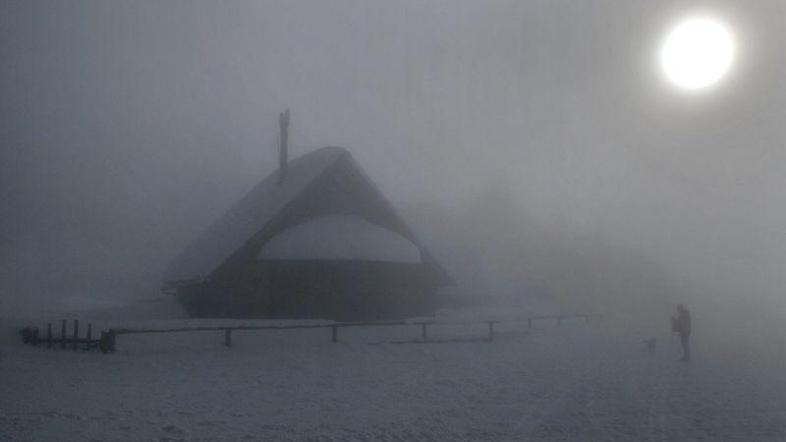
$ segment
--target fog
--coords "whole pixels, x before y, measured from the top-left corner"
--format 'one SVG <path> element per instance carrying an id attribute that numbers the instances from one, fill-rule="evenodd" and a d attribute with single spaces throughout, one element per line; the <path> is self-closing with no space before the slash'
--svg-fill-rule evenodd
<path id="1" fill-rule="evenodd" d="M 572 306 L 611 314 L 624 307 L 628 318 L 662 320 L 681 301 L 697 311 L 737 310 L 782 320 L 786 239 L 784 125 L 784 6 L 778 1 L 702 3 L 730 23 L 738 39 L 738 59 L 732 72 L 712 94 L 682 95 L 663 82 L 653 60 L 666 26 L 691 11 L 686 2 L 641 1 L 573 2 L 531 1 L 132 2 L 3 2 L 0 6 L 0 254 L 0 306 L 5 313 L 108 304 L 157 294 L 161 270 L 194 237 L 276 166 L 277 114 L 287 107 L 292 109 L 291 154 L 295 156 L 325 145 L 344 145 L 415 226 L 436 242 L 460 239 L 485 251 L 484 255 L 507 279 L 542 288 Z"/>

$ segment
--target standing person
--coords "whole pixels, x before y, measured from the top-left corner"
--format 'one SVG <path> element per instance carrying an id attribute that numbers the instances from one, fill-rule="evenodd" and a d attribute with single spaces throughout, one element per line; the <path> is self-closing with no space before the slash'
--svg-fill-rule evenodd
<path id="1" fill-rule="evenodd" d="M 682 361 L 686 362 L 690 361 L 690 353 L 689 340 L 691 332 L 691 316 L 688 310 L 681 304 L 677 306 L 677 317 L 671 317 L 672 325 L 672 330 L 680 335 L 683 354 Z"/>

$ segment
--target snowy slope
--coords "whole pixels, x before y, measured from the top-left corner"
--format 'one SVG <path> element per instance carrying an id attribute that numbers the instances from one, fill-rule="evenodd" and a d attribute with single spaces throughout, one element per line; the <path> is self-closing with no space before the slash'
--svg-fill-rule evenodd
<path id="1" fill-rule="evenodd" d="M 0 439 L 13 441 L 142 440 L 476 440 L 783 440 L 786 436 L 786 379 L 723 366 L 700 356 L 691 365 L 676 363 L 676 348 L 663 341 L 657 354 L 644 353 L 638 340 L 605 339 L 581 323 L 559 327 L 543 323 L 529 333 L 523 324 L 504 324 L 493 342 L 461 342 L 446 344 L 386 344 L 381 341 L 420 335 L 417 328 L 341 330 L 340 343 L 331 344 L 328 330 L 236 333 L 233 348 L 223 348 L 220 333 L 121 337 L 118 353 L 109 355 L 29 348 L 4 340 L 0 363 Z M 482 337 L 484 328 L 456 326 L 433 329 L 434 337 Z"/>

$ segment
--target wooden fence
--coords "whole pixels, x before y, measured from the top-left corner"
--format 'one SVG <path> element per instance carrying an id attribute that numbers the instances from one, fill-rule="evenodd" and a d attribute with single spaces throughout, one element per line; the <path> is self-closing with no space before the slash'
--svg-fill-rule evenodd
<path id="1" fill-rule="evenodd" d="M 42 336 L 40 330 L 36 327 L 26 327 L 19 331 L 23 342 L 30 345 L 37 346 L 45 345 L 48 349 L 58 345 L 62 349 L 71 349 L 74 351 L 81 349 L 88 350 L 99 347 L 101 339 L 93 339 L 93 328 L 91 323 L 88 322 L 84 338 L 79 335 L 79 320 L 73 320 L 69 337 L 68 324 L 68 320 L 61 320 L 59 337 L 55 337 L 53 333 L 53 325 L 51 322 L 47 324 L 46 331 L 46 336 Z"/>
<path id="2" fill-rule="evenodd" d="M 411 327 L 416 326 L 420 328 L 422 341 L 428 340 L 428 327 L 434 325 L 452 325 L 445 323 L 438 323 L 434 320 L 414 321 L 401 321 L 347 322 L 338 322 L 326 324 L 274 325 L 211 326 L 168 328 L 154 329 L 133 329 L 125 328 L 111 329 L 105 334 L 101 333 L 104 344 L 100 345 L 100 349 L 105 352 L 114 351 L 116 346 L 117 337 L 121 335 L 163 333 L 192 332 L 200 332 L 205 331 L 209 332 L 224 331 L 224 345 L 230 348 L 232 344 L 232 331 L 272 330 L 313 329 L 331 329 L 331 342 L 338 343 L 339 329 L 353 327 L 407 326 Z M 494 339 L 494 325 L 501 321 L 486 320 L 469 323 L 464 323 L 465 325 L 476 324 L 486 324 L 488 332 L 486 339 L 490 341 Z"/>
<path id="3" fill-rule="evenodd" d="M 70 337 L 67 332 L 67 320 L 61 320 L 60 338 L 53 337 L 52 323 L 48 323 L 46 337 L 41 337 L 38 327 L 25 327 L 20 332 L 24 343 L 36 346 L 45 345 L 49 348 L 59 345 L 63 349 L 69 348 L 75 351 L 81 348 L 85 350 L 97 349 L 104 353 L 115 352 L 117 344 L 117 338 L 122 335 L 191 332 L 223 332 L 225 346 L 232 347 L 232 331 L 315 329 L 331 329 L 331 342 L 338 342 L 339 329 L 353 327 L 403 326 L 420 328 L 420 342 L 429 342 L 428 326 L 471 325 L 486 324 L 487 334 L 484 339 L 491 342 L 495 335 L 495 325 L 503 321 L 493 320 L 486 320 L 466 322 L 439 322 L 433 320 L 355 322 L 336 322 L 325 324 L 263 325 L 211 326 L 182 327 L 170 328 L 111 328 L 105 331 L 101 331 L 98 339 L 92 339 L 92 324 L 88 323 L 85 338 L 79 337 L 79 321 L 74 319 Z M 539 320 L 556 320 L 557 325 L 568 319 L 583 319 L 588 323 L 600 315 L 580 314 L 570 315 L 549 315 L 535 316 L 527 318 L 528 329 L 533 328 L 533 322 Z"/>
<path id="4" fill-rule="evenodd" d="M 533 327 L 533 322 L 537 320 L 555 320 L 557 325 L 561 325 L 563 321 L 573 319 L 584 319 L 588 325 L 593 318 L 600 318 L 602 315 L 592 314 L 570 314 L 566 315 L 545 315 L 529 317 L 527 320 L 529 330 Z"/>

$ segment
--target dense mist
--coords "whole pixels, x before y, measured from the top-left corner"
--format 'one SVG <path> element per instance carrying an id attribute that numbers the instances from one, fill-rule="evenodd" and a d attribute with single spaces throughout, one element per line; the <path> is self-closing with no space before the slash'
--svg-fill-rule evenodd
<path id="1" fill-rule="evenodd" d="M 128 2 L 3 2 L 0 7 L 0 284 L 2 314 L 109 305 L 157 295 L 162 269 L 183 247 L 277 165 L 277 114 L 285 108 L 292 108 L 291 151 L 293 157 L 327 145 L 343 145 L 429 242 L 476 247 L 503 280 L 549 292 L 561 303 L 639 321 L 664 322 L 676 303 L 686 302 L 700 315 L 726 310 L 781 319 L 786 311 L 782 294 L 786 239 L 784 124 L 784 6 L 778 1 L 710 3 L 736 27 L 740 42 L 738 66 L 716 94 L 684 97 L 665 85 L 653 63 L 663 27 L 688 10 L 684 3 L 646 1 L 572 2 L 534 1 Z"/>

